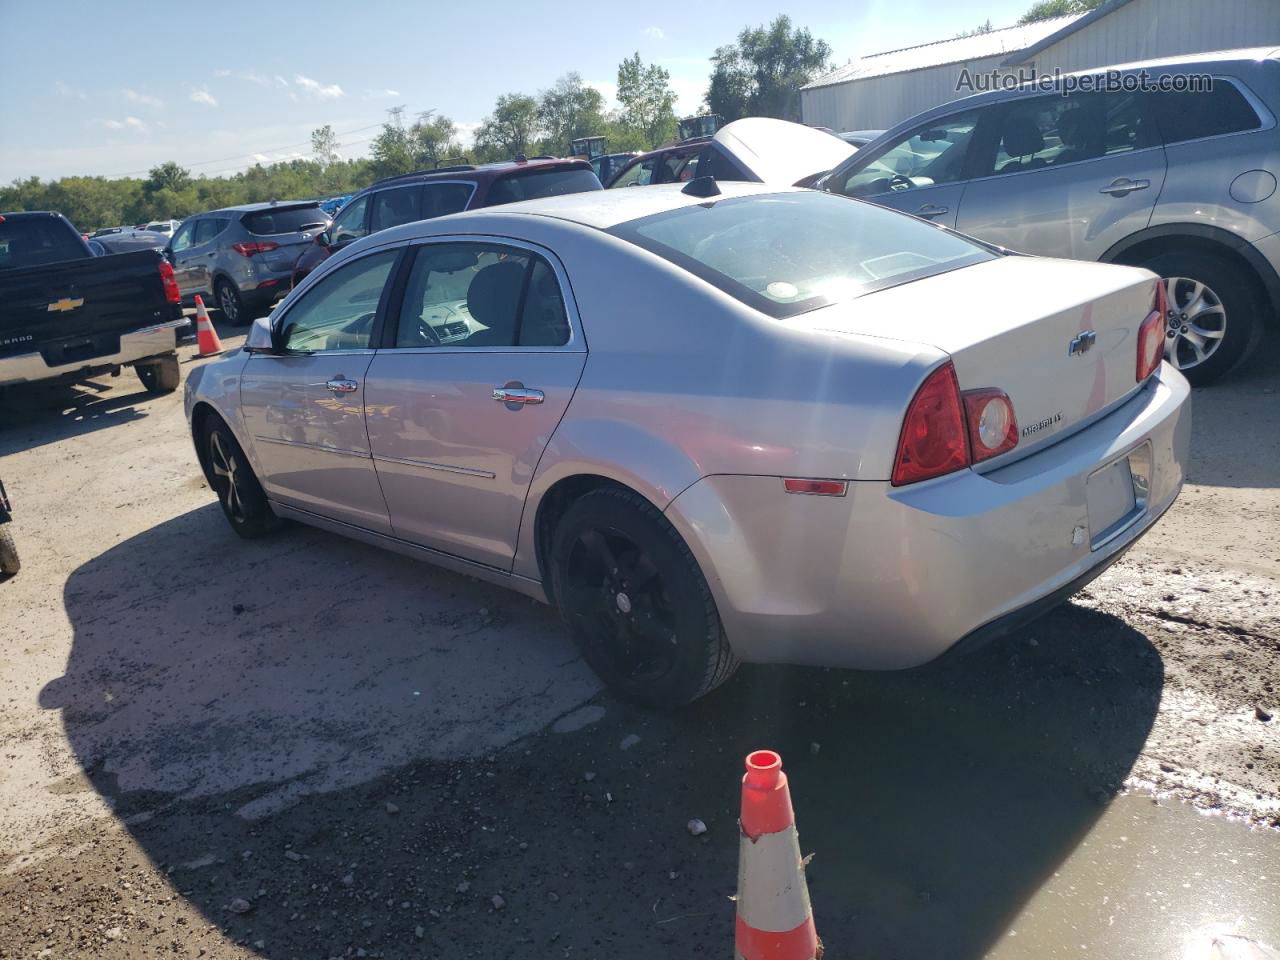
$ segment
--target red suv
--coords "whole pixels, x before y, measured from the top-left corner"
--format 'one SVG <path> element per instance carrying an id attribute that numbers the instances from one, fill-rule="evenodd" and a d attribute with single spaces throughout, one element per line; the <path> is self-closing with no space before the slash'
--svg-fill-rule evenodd
<path id="1" fill-rule="evenodd" d="M 295 284 L 333 253 L 369 234 L 408 222 L 479 208 L 544 197 L 603 189 L 590 163 L 582 158 L 558 159 L 517 159 L 513 161 L 480 165 L 454 165 L 383 179 L 352 197 L 338 212 L 330 228 L 316 236 L 314 244 L 298 259 L 294 276 Z"/>

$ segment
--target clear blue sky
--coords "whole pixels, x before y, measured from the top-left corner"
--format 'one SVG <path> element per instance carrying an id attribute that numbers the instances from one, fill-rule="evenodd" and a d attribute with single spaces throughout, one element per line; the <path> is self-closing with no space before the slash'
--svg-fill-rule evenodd
<path id="1" fill-rule="evenodd" d="M 767 22 L 782 10 L 831 44 L 835 63 L 872 52 L 944 39 L 990 18 L 995 27 L 1011 25 L 1032 0 L 867 0 L 861 3 L 761 0 L 677 4 L 670 14 L 638 13 L 624 5 L 495 0 L 477 3 L 389 3 L 328 0 L 211 0 L 202 4 L 178 0 L 0 0 L 0 183 L 27 176 L 141 174 L 157 163 L 173 159 L 201 173 L 229 173 L 253 163 L 309 153 L 309 130 L 329 122 L 341 135 L 344 156 L 362 156 L 389 106 L 404 104 L 410 113 L 435 108 L 458 123 L 465 140 L 502 92 L 537 92 L 574 69 L 611 98 L 618 61 L 634 52 L 669 69 L 683 111 L 694 111 L 702 97 L 714 47 L 731 42 L 742 27 Z"/>

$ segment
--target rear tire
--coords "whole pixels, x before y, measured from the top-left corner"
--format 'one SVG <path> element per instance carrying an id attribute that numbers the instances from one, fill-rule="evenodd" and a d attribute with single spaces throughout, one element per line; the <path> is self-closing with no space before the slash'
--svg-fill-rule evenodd
<path id="1" fill-rule="evenodd" d="M 8 523 L 0 524 L 0 577 L 7 578 L 18 573 L 21 565 L 20 559 Z"/>
<path id="2" fill-rule="evenodd" d="M 135 364 L 135 370 L 146 391 L 155 394 L 167 394 L 176 390 L 180 382 L 180 370 L 177 355 L 167 355 L 157 359 Z"/>
<path id="3" fill-rule="evenodd" d="M 242 325 L 246 322 L 246 313 L 242 296 L 235 284 L 226 279 L 219 279 L 215 285 L 215 296 L 218 308 L 227 324 Z"/>
<path id="4" fill-rule="evenodd" d="M 1219 379 L 1250 353 L 1262 335 L 1263 307 L 1250 276 L 1235 264 L 1211 254 L 1172 251 L 1157 255 L 1137 264 L 1154 272 L 1164 279 L 1171 313 L 1165 317 L 1165 358 L 1181 370 L 1193 386 L 1203 386 Z"/>
<path id="5" fill-rule="evenodd" d="M 650 707 L 670 708 L 689 703 L 724 683 L 739 666 L 723 630 L 710 589 L 687 544 L 658 510 L 637 494 L 615 487 L 588 492 L 568 508 L 553 534 L 550 557 L 553 592 L 563 618 L 584 659 L 618 698 Z"/>
<path id="6" fill-rule="evenodd" d="M 278 528 L 281 522 L 271 509 L 268 500 L 241 447 L 224 422 L 216 416 L 211 416 L 204 426 L 201 440 L 207 479 L 232 529 L 241 537 L 251 539 L 263 537 Z"/>

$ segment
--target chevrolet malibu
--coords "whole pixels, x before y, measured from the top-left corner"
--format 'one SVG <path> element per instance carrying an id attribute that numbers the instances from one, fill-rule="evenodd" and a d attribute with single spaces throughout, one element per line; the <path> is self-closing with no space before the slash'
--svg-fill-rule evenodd
<path id="1" fill-rule="evenodd" d="M 685 184 L 557 197 L 407 224 L 360 240 L 330 260 L 251 329 L 245 347 L 189 374 L 184 398 L 199 461 L 233 529 L 245 538 L 265 535 L 287 517 L 507 586 L 557 607 L 584 658 L 621 697 L 656 705 L 684 704 L 723 683 L 740 660 L 881 669 L 905 668 L 984 642 L 1067 597 L 1113 562 L 1169 508 L 1181 488 L 1189 438 L 1188 383 L 1163 360 L 1163 287 L 1144 269 L 1016 256 L 898 212 L 831 194 L 701 179 Z"/>

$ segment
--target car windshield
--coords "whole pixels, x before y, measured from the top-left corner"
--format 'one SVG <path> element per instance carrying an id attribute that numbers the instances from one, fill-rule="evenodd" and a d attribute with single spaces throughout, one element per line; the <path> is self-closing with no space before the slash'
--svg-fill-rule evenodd
<path id="1" fill-rule="evenodd" d="M 486 202 L 487 206 L 602 189 L 599 179 L 592 170 L 583 168 L 541 168 L 519 172 L 499 179 L 490 188 Z"/>
<path id="2" fill-rule="evenodd" d="M 974 242 L 924 222 L 873 205 L 825 193 L 797 192 L 733 198 L 671 210 L 614 227 L 610 232 L 671 261 L 753 307 L 775 317 L 787 317 L 888 287 L 994 258 L 996 254 Z"/>
<path id="3" fill-rule="evenodd" d="M 258 235 L 265 235 L 296 232 L 306 229 L 316 229 L 325 226 L 329 219 L 317 204 L 303 207 L 293 207 L 271 208 L 249 213 L 242 217 L 242 222 L 249 232 Z"/>

